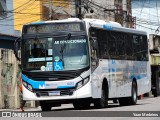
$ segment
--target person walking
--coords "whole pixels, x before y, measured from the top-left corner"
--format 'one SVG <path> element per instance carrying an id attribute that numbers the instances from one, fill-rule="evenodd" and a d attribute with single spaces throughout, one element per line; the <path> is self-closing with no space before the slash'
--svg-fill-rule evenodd
<path id="1" fill-rule="evenodd" d="M 23 113 L 24 111 L 24 107 L 26 103 L 25 99 L 24 101 L 22 97 L 21 102 L 20 108 Z M 20 80 L 19 89 L 22 94 L 22 79 L 20 77 Z"/>

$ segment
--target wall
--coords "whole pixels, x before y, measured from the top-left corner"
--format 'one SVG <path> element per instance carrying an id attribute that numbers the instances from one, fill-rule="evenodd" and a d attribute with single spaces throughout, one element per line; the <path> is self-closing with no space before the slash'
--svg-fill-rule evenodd
<path id="1" fill-rule="evenodd" d="M 154 65 L 160 65 L 160 54 L 153 54 L 149 57 L 151 57 L 151 63 L 149 64 Z"/>
<path id="2" fill-rule="evenodd" d="M 22 25 L 35 21 L 40 21 L 41 19 L 41 13 L 42 15 L 41 10 L 40 1 L 36 0 L 38 1 L 30 0 L 14 0 L 14 29 L 16 30 L 20 30 L 22 29 Z"/>
<path id="3" fill-rule="evenodd" d="M 20 100 L 19 89 L 18 84 L 19 86 L 20 69 L 18 68 L 18 64 L 19 64 L 14 55 L 13 50 L 5 49 L 0 49 L 0 53 L 1 57 L 0 62 L 0 92 L 0 108 L 18 108 L 20 105 Z"/>
<path id="4" fill-rule="evenodd" d="M 50 2 L 48 1 L 41 1 L 42 9 L 42 13 L 43 13 L 41 17 L 42 20 L 59 19 L 63 19 L 67 18 L 71 16 L 71 7 L 70 2 L 71 4 L 70 0 L 51 0 Z"/>

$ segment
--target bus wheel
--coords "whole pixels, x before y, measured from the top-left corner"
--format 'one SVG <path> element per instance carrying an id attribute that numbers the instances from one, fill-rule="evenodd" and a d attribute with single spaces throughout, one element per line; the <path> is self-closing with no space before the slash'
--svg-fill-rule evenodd
<path id="1" fill-rule="evenodd" d="M 94 107 L 98 109 L 101 108 L 105 108 L 108 104 L 108 90 L 105 90 L 106 87 L 103 87 L 102 90 L 101 94 L 101 98 L 99 99 L 95 99 L 94 102 Z"/>
<path id="2" fill-rule="evenodd" d="M 133 82 L 132 85 L 132 95 L 129 99 L 130 103 L 130 105 L 135 105 L 137 102 L 137 87 L 136 82 Z"/>
<path id="3" fill-rule="evenodd" d="M 40 101 L 40 104 L 42 111 L 51 111 L 51 107 L 52 109 L 51 105 L 48 104 L 44 101 Z"/>
<path id="4" fill-rule="evenodd" d="M 120 98 L 119 101 L 120 105 L 122 106 L 131 105 L 135 105 L 137 102 L 137 86 L 135 82 L 133 82 L 132 85 L 131 93 L 131 97 L 124 98 Z"/>

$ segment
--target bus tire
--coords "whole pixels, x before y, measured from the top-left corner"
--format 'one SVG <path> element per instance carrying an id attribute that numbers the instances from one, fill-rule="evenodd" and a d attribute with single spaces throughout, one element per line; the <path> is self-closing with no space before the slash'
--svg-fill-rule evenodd
<path id="1" fill-rule="evenodd" d="M 51 111 L 51 107 L 52 109 L 51 105 L 48 104 L 44 101 L 40 101 L 41 110 L 44 111 Z"/>
<path id="2" fill-rule="evenodd" d="M 119 98 L 119 102 L 121 106 L 134 105 L 137 103 L 137 86 L 136 82 L 133 82 L 132 85 L 131 93 L 131 97 L 121 98 Z"/>
<path id="3" fill-rule="evenodd" d="M 101 94 L 101 98 L 97 99 L 94 100 L 94 107 L 98 109 L 102 108 L 106 108 L 104 107 L 108 106 L 108 87 L 107 89 L 108 86 L 103 85 Z"/>
<path id="4" fill-rule="evenodd" d="M 132 85 L 132 94 L 130 98 L 129 99 L 130 104 L 128 105 L 136 105 L 137 101 L 137 95 L 138 97 L 137 92 L 137 86 L 136 82 L 133 82 Z"/>

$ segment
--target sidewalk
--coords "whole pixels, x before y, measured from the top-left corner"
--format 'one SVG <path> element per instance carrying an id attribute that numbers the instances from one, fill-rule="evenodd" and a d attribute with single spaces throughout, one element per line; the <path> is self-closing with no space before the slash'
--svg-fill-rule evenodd
<path id="1" fill-rule="evenodd" d="M 40 106 L 34 108 L 28 107 L 24 107 L 24 111 L 37 111 L 41 110 Z M 0 112 L 5 111 L 21 111 L 21 109 L 19 108 L 14 108 L 12 109 L 0 109 Z"/>

